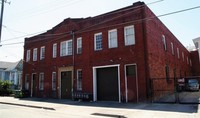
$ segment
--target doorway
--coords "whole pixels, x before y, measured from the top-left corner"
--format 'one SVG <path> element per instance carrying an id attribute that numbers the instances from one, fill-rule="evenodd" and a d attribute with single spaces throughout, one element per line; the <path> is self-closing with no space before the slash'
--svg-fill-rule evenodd
<path id="1" fill-rule="evenodd" d="M 64 71 L 62 72 L 61 73 L 61 98 L 64 99 L 71 99 L 72 97 L 72 71 Z"/>

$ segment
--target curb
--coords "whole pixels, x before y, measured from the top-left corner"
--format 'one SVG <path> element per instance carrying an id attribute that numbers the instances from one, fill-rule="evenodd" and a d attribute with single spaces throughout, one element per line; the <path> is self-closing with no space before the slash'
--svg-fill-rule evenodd
<path id="1" fill-rule="evenodd" d="M 0 102 L 0 104 L 14 105 L 19 106 L 27 107 L 40 109 L 51 110 L 56 110 L 54 108 L 48 107 L 37 106 L 31 105 L 27 105 L 14 103 L 2 102 Z"/>

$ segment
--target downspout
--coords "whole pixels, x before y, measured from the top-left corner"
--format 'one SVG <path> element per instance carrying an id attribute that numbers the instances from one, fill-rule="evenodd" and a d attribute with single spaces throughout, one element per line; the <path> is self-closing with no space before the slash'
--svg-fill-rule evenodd
<path id="1" fill-rule="evenodd" d="M 72 64 L 73 68 L 72 75 L 72 84 L 71 82 L 72 86 L 72 91 L 71 89 L 72 95 L 72 99 L 74 99 L 73 96 L 74 91 L 74 87 L 75 73 L 75 31 L 73 30 L 71 31 L 72 39 L 72 54 L 73 52 L 72 56 L 73 54 L 72 61 L 73 61 Z"/>
<path id="2" fill-rule="evenodd" d="M 148 100 L 151 96 L 151 91 L 150 82 L 149 78 L 150 80 L 149 70 L 148 55 L 148 48 L 147 41 L 147 37 L 146 32 L 147 34 L 146 29 L 146 21 L 144 21 L 146 20 L 142 21 L 142 27 L 143 31 L 142 29 L 143 36 L 144 46 L 144 57 L 145 67 L 146 85 L 147 98 Z M 146 5 L 142 8 L 142 19 L 145 19 L 146 17 L 145 11 Z"/>

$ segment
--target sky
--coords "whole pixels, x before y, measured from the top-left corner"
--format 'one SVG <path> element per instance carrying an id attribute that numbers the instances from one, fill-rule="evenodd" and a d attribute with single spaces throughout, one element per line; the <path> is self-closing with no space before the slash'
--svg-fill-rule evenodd
<path id="1" fill-rule="evenodd" d="M 18 61 L 23 58 L 23 54 L 24 38 L 33 36 L 51 29 L 52 28 L 67 18 L 83 18 L 96 16 L 102 14 L 125 7 L 131 5 L 139 0 L 7 0 L 7 2 L 11 2 L 11 4 L 5 3 L 4 6 L 2 33 L 2 36 L 0 45 L 0 61 L 14 62 Z M 194 45 L 192 39 L 200 37 L 200 8 L 190 10 L 179 13 L 169 15 L 165 16 L 159 18 L 165 25 L 179 40 L 185 47 Z M 195 7 L 200 6 L 200 0 L 143 0 L 154 13 L 157 16 L 182 10 Z M 160 1 L 153 4 L 148 4 L 156 1 Z"/>

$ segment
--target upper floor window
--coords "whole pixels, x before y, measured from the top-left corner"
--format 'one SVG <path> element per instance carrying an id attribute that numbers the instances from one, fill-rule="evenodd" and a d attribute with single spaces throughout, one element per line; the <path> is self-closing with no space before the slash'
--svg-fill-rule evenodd
<path id="1" fill-rule="evenodd" d="M 103 36 L 102 38 L 102 33 L 98 33 L 94 35 L 94 46 L 95 50 L 102 50 L 103 48 L 103 44 L 102 46 L 103 43 L 102 42 L 103 38 L 102 40 Z"/>
<path id="2" fill-rule="evenodd" d="M 182 58 L 184 62 L 184 52 L 182 52 Z"/>
<path id="3" fill-rule="evenodd" d="M 162 43 L 163 41 L 164 50 L 167 51 L 167 47 L 165 35 L 162 35 Z"/>
<path id="4" fill-rule="evenodd" d="M 173 56 L 174 54 L 174 46 L 172 42 L 171 43 L 171 49 Z"/>
<path id="5" fill-rule="evenodd" d="M 56 58 L 57 56 L 57 43 L 54 43 L 53 46 L 53 58 Z"/>
<path id="6" fill-rule="evenodd" d="M 124 28 L 124 32 L 125 42 L 126 47 L 128 45 L 134 45 L 135 43 L 135 33 L 134 26 L 132 25 L 130 26 L 128 26 Z"/>
<path id="7" fill-rule="evenodd" d="M 61 42 L 60 49 L 60 56 L 65 56 L 72 55 L 72 40 L 67 40 L 69 41 L 65 41 Z"/>
<path id="8" fill-rule="evenodd" d="M 30 61 L 30 52 L 32 51 L 28 50 L 27 49 L 26 56 L 26 62 Z"/>
<path id="9" fill-rule="evenodd" d="M 40 48 L 40 60 L 43 60 L 45 57 L 45 46 L 44 46 Z"/>
<path id="10" fill-rule="evenodd" d="M 179 48 L 177 48 L 177 53 L 178 59 L 180 59 L 180 55 Z"/>
<path id="11" fill-rule="evenodd" d="M 52 72 L 52 90 L 56 90 L 56 72 Z"/>
<path id="12" fill-rule="evenodd" d="M 37 61 L 37 48 L 34 48 L 33 51 L 33 61 Z"/>
<path id="13" fill-rule="evenodd" d="M 81 54 L 82 52 L 82 37 L 78 37 L 80 38 L 77 38 L 77 54 Z"/>
<path id="14" fill-rule="evenodd" d="M 39 78 L 39 90 L 44 90 L 44 73 L 40 73 Z"/>
<path id="15" fill-rule="evenodd" d="M 108 31 L 108 36 L 109 48 L 114 48 L 118 47 L 117 34 L 117 29 L 112 30 Z"/>

